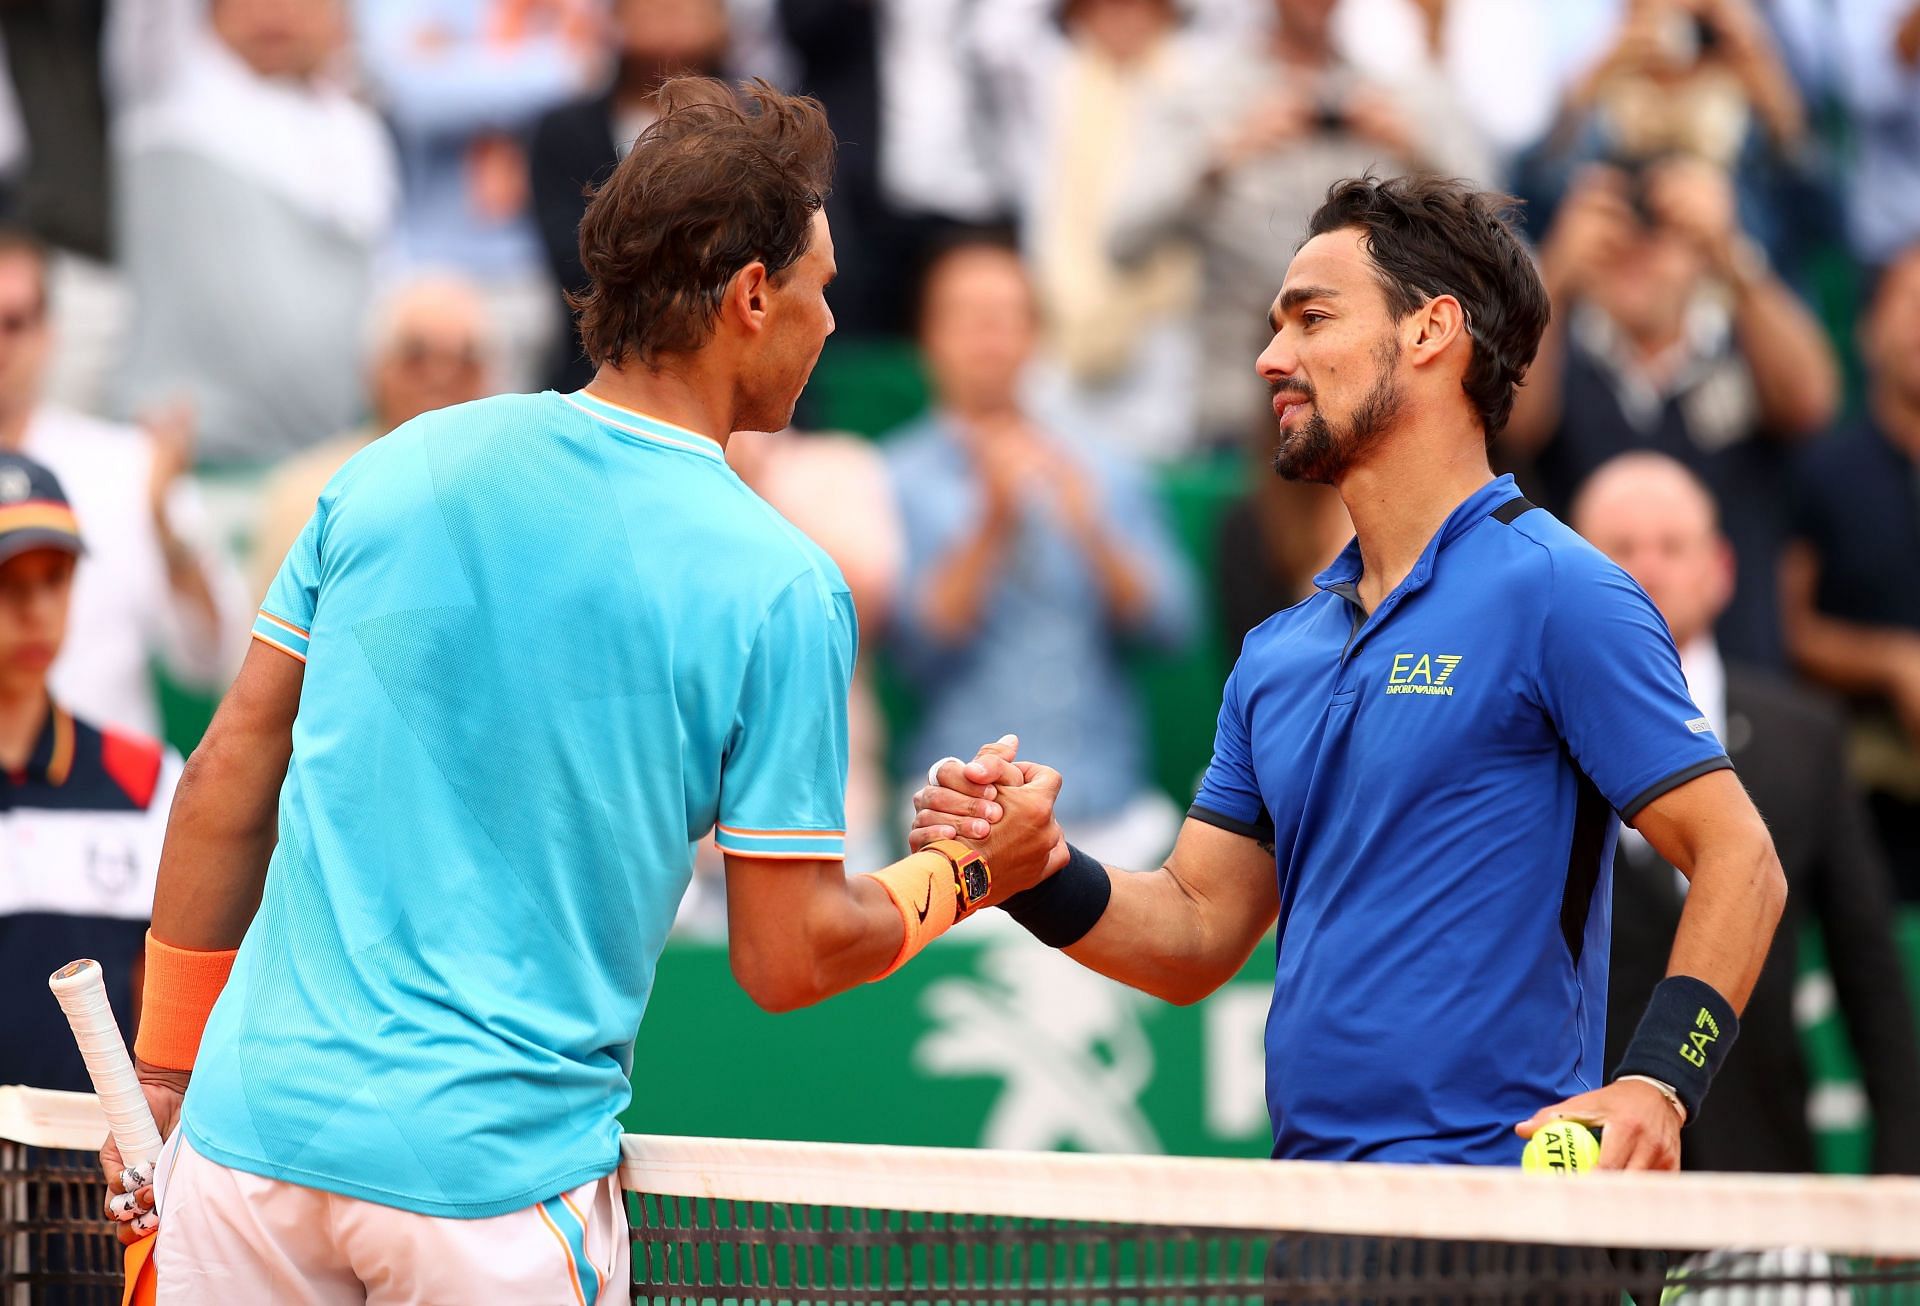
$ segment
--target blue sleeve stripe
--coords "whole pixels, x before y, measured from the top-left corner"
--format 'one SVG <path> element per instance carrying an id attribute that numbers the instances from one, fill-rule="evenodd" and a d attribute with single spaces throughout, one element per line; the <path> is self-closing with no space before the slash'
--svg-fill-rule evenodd
<path id="1" fill-rule="evenodd" d="M 1683 784 L 1701 776 L 1722 769 L 1734 769 L 1731 760 L 1723 753 L 1669 774 L 1640 792 L 1619 811 L 1620 819 L 1630 825 L 1647 806 L 1660 797 Z"/>
<path id="2" fill-rule="evenodd" d="M 262 610 L 256 617 L 252 630 L 253 637 L 304 662 L 308 654 L 309 637 L 307 632 Z"/>
<path id="3" fill-rule="evenodd" d="M 845 835 L 843 831 L 754 831 L 719 824 L 715 831 L 715 843 L 722 851 L 741 855 L 780 859 L 813 859 L 832 860 L 843 859 L 845 852 Z"/>

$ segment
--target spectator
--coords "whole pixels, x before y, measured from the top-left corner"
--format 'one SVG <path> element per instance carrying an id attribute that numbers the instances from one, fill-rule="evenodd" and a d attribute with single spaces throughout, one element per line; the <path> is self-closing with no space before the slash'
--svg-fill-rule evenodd
<path id="1" fill-rule="evenodd" d="M 550 110 L 538 120 L 531 135 L 530 160 L 534 209 L 552 283 L 562 293 L 582 287 L 588 281 L 580 263 L 578 229 L 587 204 L 589 187 L 603 179 L 657 116 L 656 96 L 664 80 L 677 75 L 714 75 L 719 72 L 730 34 L 724 0 L 617 0 L 613 15 L 619 45 L 615 77 L 608 89 Z M 595 371 L 580 349 L 571 313 L 556 299 L 554 332 L 545 370 L 548 387 L 568 392 L 585 387 Z"/>
<path id="2" fill-rule="evenodd" d="M 1007 91 L 998 97 L 1007 156 L 1026 159 L 1016 184 L 1023 232 L 1047 327 L 1049 382 L 1105 431 L 1108 443 L 1138 458 L 1164 461 L 1187 451 L 1194 439 L 1192 395 L 1198 358 L 1192 323 L 1198 271 L 1192 247 L 1178 241 L 1165 242 L 1137 267 L 1122 266 L 1106 248 L 1117 192 L 1137 166 L 1140 117 L 1147 104 L 1196 79 L 1207 48 L 1181 35 L 1177 0 L 1066 0 L 1046 6 L 1021 26 L 1008 21 L 995 44 L 1005 51 Z"/>
<path id="3" fill-rule="evenodd" d="M 1740 567 L 1740 584 L 1718 630 L 1731 655 L 1770 666 L 1783 661 L 1773 577 L 1787 516 L 1787 465 L 1779 447 L 1815 433 L 1832 417 L 1839 400 L 1839 369 L 1824 331 L 1738 225 L 1731 183 L 1723 172 L 1697 159 L 1672 158 L 1634 174 L 1599 165 L 1584 174 L 1544 239 L 1541 263 L 1554 314 L 1500 445 L 1505 458 L 1532 466 L 1522 483 L 1541 506 L 1563 511 L 1588 475 L 1618 453 L 1638 449 L 1667 453 L 1703 477 L 1716 494 Z"/>
<path id="4" fill-rule="evenodd" d="M 149 430 L 113 424 L 41 400 L 41 389 L 57 342 L 48 319 L 47 260 L 41 245 L 18 233 L 0 233 L 0 447 L 32 458 L 63 478 L 88 526 L 90 547 L 74 581 L 68 650 L 53 670 L 54 691 L 86 719 L 145 734 L 158 734 L 162 723 L 151 668 L 156 659 L 181 686 L 215 695 L 223 689 L 244 648 L 251 608 L 236 570 L 217 548 L 209 546 L 206 513 L 186 473 L 192 458 L 191 424 L 178 412 L 157 418 Z"/>
<path id="5" fill-rule="evenodd" d="M 1774 6 L 1805 83 L 1839 102 L 1846 118 L 1850 165 L 1845 174 L 1848 231 L 1853 252 L 1872 274 L 1920 237 L 1920 0 L 1774 0 Z"/>
<path id="6" fill-rule="evenodd" d="M 1801 501 L 1794 541 L 1784 557 L 1781 586 L 1788 642 L 1795 662 L 1805 674 L 1851 697 L 1855 706 L 1854 761 L 1907 900 L 1920 902 L 1920 245 L 1913 245 L 1889 266 L 1869 307 L 1861 338 L 1870 383 L 1866 411 L 1858 422 L 1807 449 L 1796 479 Z"/>
<path id="7" fill-rule="evenodd" d="M 1250 365 L 1266 342 L 1271 290 L 1283 281 L 1294 240 L 1330 182 L 1371 169 L 1394 172 L 1424 169 L 1470 178 L 1487 178 L 1490 158 L 1441 82 L 1423 66 L 1390 87 L 1368 82 L 1337 54 L 1330 33 L 1335 0 L 1273 0 L 1277 23 L 1270 38 L 1202 61 L 1191 78 L 1146 116 L 1133 155 L 1137 164 L 1114 209 L 1113 249 L 1122 260 L 1136 265 L 1172 236 L 1196 241 L 1202 253 L 1198 430 L 1209 443 L 1238 445 L 1260 423 L 1269 423 L 1268 394 Z"/>
<path id="8" fill-rule="evenodd" d="M 900 669 L 924 710 L 905 755 L 930 758 L 971 749 L 973 740 L 1013 730 L 1033 753 L 1082 767 L 1058 817 L 1075 842 L 1096 856 L 1156 859 L 1170 847 L 1181 813 L 1149 779 L 1143 707 L 1127 675 L 1123 654 L 1134 642 L 1177 646 L 1193 629 L 1191 582 L 1151 495 L 1127 460 L 1021 405 L 1020 376 L 1033 357 L 1038 325 L 1033 292 L 1016 253 L 1008 246 L 976 239 L 957 244 L 933 263 L 923 284 L 921 343 L 937 406 L 933 414 L 900 432 L 887 451 L 906 541 L 906 563 L 894 618 Z"/>
<path id="9" fill-rule="evenodd" d="M 1807 924 L 1816 922 L 1875 1117 L 1873 1163 L 1877 1173 L 1920 1173 L 1920 1037 L 1892 930 L 1892 887 L 1865 805 L 1848 778 L 1844 726 L 1839 715 L 1807 690 L 1736 661 L 1723 661 L 1711 629 L 1733 586 L 1734 564 L 1706 488 L 1675 461 L 1658 454 L 1630 454 L 1608 464 L 1591 478 L 1576 502 L 1572 524 L 1641 584 L 1668 622 L 1694 702 L 1725 747 L 1773 835 L 1789 885 L 1787 912 L 1742 1018 L 1739 1044 L 1714 1083 L 1712 1108 L 1688 1128 L 1681 1161 L 1689 1169 L 1807 1173 L 1818 1167 L 1807 1109 L 1811 1083 L 1793 1012 Z M 1633 1033 L 1636 996 L 1663 978 L 1688 887 L 1685 879 L 1630 829 L 1618 842 L 1612 956 L 1607 1065 L 1618 1064 Z"/>
<path id="10" fill-rule="evenodd" d="M 400 253 L 408 265 L 457 268 L 482 284 L 503 335 L 503 384 L 510 392 L 537 388 L 559 320 L 530 200 L 528 138 L 540 115 L 589 91 L 605 74 L 597 4 L 580 0 L 357 0 L 361 55 L 399 146 L 404 187 L 399 230 Z"/>
<path id="11" fill-rule="evenodd" d="M 277 469 L 264 485 L 252 545 L 252 593 L 257 600 L 264 593 L 298 535 L 313 514 L 320 493 L 340 468 L 365 446 L 421 413 L 468 402 L 493 393 L 494 338 L 486 302 L 466 278 L 444 274 L 417 278 L 395 287 L 376 308 L 367 346 L 367 388 L 373 404 L 369 420 L 296 456 Z"/>
<path id="12" fill-rule="evenodd" d="M 119 192 L 124 263 L 134 299 L 133 322 L 120 390 L 126 412 L 185 397 L 199 414 L 201 456 L 224 463 L 255 463 L 282 456 L 350 424 L 361 410 L 356 349 L 371 294 L 375 255 L 388 233 L 396 194 L 391 148 L 377 118 L 331 82 L 328 71 L 343 48 L 342 0 L 211 0 L 208 28 L 169 91 L 125 124 Z"/>
<path id="13" fill-rule="evenodd" d="M 67 618 L 81 542 L 77 520 L 52 472 L 16 453 L 0 453 L 0 794 L 4 794 L 0 847 L 8 872 L 0 878 L 0 980 L 16 996 L 40 990 L 53 970 L 82 955 L 101 961 L 114 1014 L 130 1038 L 138 1015 L 139 976 L 165 821 L 182 765 L 178 756 L 149 739 L 94 726 L 48 695 L 48 672 L 69 632 Z M 0 1082 L 90 1092 L 88 1075 L 56 1004 L 22 999 L 0 1004 Z"/>
<path id="14" fill-rule="evenodd" d="M 1523 191 L 1547 208 L 1567 188 L 1571 172 L 1586 163 L 1609 159 L 1636 167 L 1673 155 L 1702 159 L 1734 178 L 1742 226 L 1777 260 L 1798 259 L 1803 244 L 1837 226 L 1823 178 L 1816 168 L 1805 108 L 1794 80 L 1765 22 L 1749 0 L 1629 0 L 1609 49 L 1566 90 L 1555 125 L 1542 147 L 1522 165 Z"/>

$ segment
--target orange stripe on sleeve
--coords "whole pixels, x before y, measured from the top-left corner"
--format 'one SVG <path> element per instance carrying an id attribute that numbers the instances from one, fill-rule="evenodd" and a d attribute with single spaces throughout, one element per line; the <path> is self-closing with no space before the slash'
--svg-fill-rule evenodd
<path id="1" fill-rule="evenodd" d="M 257 630 L 252 633 L 252 638 L 287 654 L 303 664 L 307 662 L 307 657 L 285 644 L 273 639 Z"/>

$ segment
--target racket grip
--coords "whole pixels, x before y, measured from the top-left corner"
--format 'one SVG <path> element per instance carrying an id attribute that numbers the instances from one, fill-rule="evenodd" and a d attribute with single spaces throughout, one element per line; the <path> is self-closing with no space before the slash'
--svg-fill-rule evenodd
<path id="1" fill-rule="evenodd" d="M 65 1013 L 114 1138 L 128 1168 L 143 1182 L 150 1182 L 163 1144 L 108 1000 L 101 967 L 92 959 L 79 959 L 59 969 L 49 979 L 49 986 Z"/>

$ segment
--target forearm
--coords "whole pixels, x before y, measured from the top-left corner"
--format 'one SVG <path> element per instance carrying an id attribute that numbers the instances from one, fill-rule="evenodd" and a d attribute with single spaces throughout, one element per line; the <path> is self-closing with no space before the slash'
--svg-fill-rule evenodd
<path id="1" fill-rule="evenodd" d="M 1132 629 L 1145 623 L 1152 614 L 1154 596 L 1150 581 L 1144 570 L 1109 534 L 1098 521 L 1090 521 L 1078 532 L 1083 553 L 1092 569 L 1111 622 L 1124 629 Z"/>
<path id="2" fill-rule="evenodd" d="M 156 527 L 169 589 L 185 620 L 195 625 L 208 644 L 217 639 L 221 616 L 212 585 L 198 555 L 191 546 L 174 533 L 162 517 L 156 519 Z"/>
<path id="3" fill-rule="evenodd" d="M 1839 368 L 1825 333 L 1795 294 L 1772 273 L 1761 273 L 1736 293 L 1734 326 L 1737 342 L 1753 376 L 1764 425 L 1789 437 L 1814 434 L 1830 423 L 1838 410 L 1840 390 Z"/>
<path id="4" fill-rule="evenodd" d="M 1005 523 L 1001 513 L 984 514 L 975 533 L 937 565 L 920 601 L 920 624 L 937 643 L 950 645 L 964 641 L 977 629 L 1002 556 Z"/>
<path id="5" fill-rule="evenodd" d="M 1785 881 L 1770 840 L 1761 826 L 1756 837 L 1729 840 L 1703 850 L 1690 875 L 1691 884 L 1669 961 L 1669 976 L 1689 975 L 1709 985 L 1731 1003 L 1736 1012 L 1743 1011 L 1765 961 L 1785 903 Z"/>
<path id="6" fill-rule="evenodd" d="M 902 918 L 888 893 L 872 875 L 857 874 L 846 877 L 844 895 L 817 895 L 793 923 L 805 952 L 812 960 L 812 973 L 804 1004 L 808 1006 L 875 978 L 893 962 L 902 945 Z"/>
<path id="7" fill-rule="evenodd" d="M 185 767 L 170 816 L 159 869 L 152 921 L 156 937 L 184 949 L 210 951 L 237 948 L 257 909 L 276 838 L 275 807 L 281 776 L 266 776 L 216 743 L 197 750 Z"/>
<path id="8" fill-rule="evenodd" d="M 1222 921 L 1216 904 L 1167 865 L 1151 872 L 1133 872 L 1107 867 L 1113 894 L 1097 924 L 1079 941 L 1063 951 L 1083 966 L 1164 1000 L 1185 1006 L 1208 996 L 1237 973 L 1273 919 Z"/>

